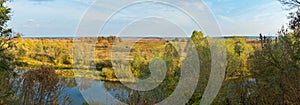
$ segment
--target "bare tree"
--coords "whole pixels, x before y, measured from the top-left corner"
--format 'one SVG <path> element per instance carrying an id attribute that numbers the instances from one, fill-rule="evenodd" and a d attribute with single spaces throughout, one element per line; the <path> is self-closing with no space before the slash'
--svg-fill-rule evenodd
<path id="1" fill-rule="evenodd" d="M 284 8 L 288 10 L 295 9 L 299 9 L 300 5 L 300 0 L 277 0 L 279 1 L 286 7 Z"/>

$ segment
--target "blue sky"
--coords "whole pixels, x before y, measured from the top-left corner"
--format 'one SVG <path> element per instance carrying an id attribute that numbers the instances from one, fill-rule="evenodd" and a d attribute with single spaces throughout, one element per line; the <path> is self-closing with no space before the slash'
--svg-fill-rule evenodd
<path id="1" fill-rule="evenodd" d="M 11 20 L 8 25 L 13 28 L 15 32 L 19 32 L 26 36 L 73 36 L 76 32 L 83 16 L 94 0 L 15 0 L 7 4 L 13 9 L 13 15 Z M 285 25 L 288 21 L 286 17 L 289 12 L 282 10 L 281 4 L 275 0 L 203 0 L 212 12 L 218 24 L 223 35 L 257 35 L 260 33 L 274 35 L 282 25 Z M 153 19 L 144 19 L 148 21 L 141 21 L 134 23 L 129 27 L 123 29 L 123 33 L 130 34 L 141 34 L 144 32 L 151 34 L 164 34 L 163 30 L 168 32 L 172 31 L 173 32 L 169 35 L 177 33 L 183 33 L 182 29 L 190 31 L 197 29 L 192 24 L 183 23 L 185 20 L 174 10 L 168 8 L 160 9 L 159 5 L 150 5 L 152 6 L 142 5 L 138 7 L 121 11 L 121 14 L 112 19 L 112 21 L 101 34 L 106 35 L 121 34 L 116 30 L 119 30 L 127 24 L 136 19 L 136 17 L 143 16 L 148 13 L 155 12 L 160 15 L 166 15 L 166 17 L 169 21 L 162 20 L 155 23 Z M 101 12 L 101 14 L 93 16 L 87 19 L 92 23 L 89 25 L 85 26 L 86 33 L 90 35 L 89 30 L 100 25 L 92 25 L 93 21 L 105 22 L 107 18 L 102 18 L 109 15 L 119 8 L 121 3 L 111 2 L 108 0 L 98 0 L 102 2 L 95 8 L 91 8 L 95 11 Z M 200 10 L 201 10 L 203 5 L 199 4 L 199 0 L 173 0 L 174 4 L 179 5 L 184 5 L 196 10 Z M 204 26 L 209 25 L 211 20 L 201 19 Z M 140 28 L 142 24 L 148 25 L 147 31 Z M 177 21 L 176 25 L 181 27 L 180 28 L 170 26 L 175 24 L 173 21 Z M 168 11 L 173 11 L 172 13 L 178 15 L 171 15 Z M 155 25 L 165 28 L 155 28 L 154 24 Z M 144 30 L 142 31 L 138 32 L 133 30 Z M 151 33 L 150 31 L 156 31 L 156 33 Z M 209 29 L 205 27 L 208 30 L 215 30 L 213 29 Z M 197 11 L 193 12 L 197 15 Z"/>

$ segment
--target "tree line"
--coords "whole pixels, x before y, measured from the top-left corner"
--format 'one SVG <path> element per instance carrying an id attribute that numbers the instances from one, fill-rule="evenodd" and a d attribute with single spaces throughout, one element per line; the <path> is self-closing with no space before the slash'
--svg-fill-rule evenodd
<path id="1" fill-rule="evenodd" d="M 300 70 L 300 0 L 279 0 L 287 10 L 297 10 L 289 15 L 290 22 L 287 28 L 282 28 L 278 33 L 279 37 L 277 41 L 273 42 L 269 42 L 261 46 L 255 46 L 248 44 L 246 39 L 242 38 L 225 39 L 226 45 L 227 60 L 226 73 L 222 87 L 217 97 L 212 104 L 300 104 L 300 84 L 299 82 Z M 51 44 L 50 40 L 44 39 L 32 42 L 34 40 L 26 40 L 14 35 L 12 29 L 7 27 L 7 23 L 10 19 L 11 13 L 11 9 L 5 5 L 8 0 L 1 0 L 0 3 L 0 86 L 0 104 L 6 104 L 13 103 L 16 99 L 13 82 L 11 80 L 17 76 L 13 71 L 19 61 L 26 61 L 22 63 L 27 63 L 33 60 L 58 65 L 66 65 L 73 64 L 71 53 L 71 44 L 64 45 L 69 42 L 60 42 Z M 209 75 L 211 71 L 211 54 L 209 42 L 212 39 L 198 31 L 193 31 L 191 38 L 198 52 L 201 69 L 200 76 L 196 90 L 188 104 L 197 104 L 201 99 L 208 81 Z M 162 84 L 163 88 L 157 91 L 164 91 L 166 97 L 172 93 L 180 77 L 180 58 L 174 44 L 166 43 L 165 48 L 165 52 L 157 55 L 163 58 L 166 63 L 168 71 L 167 78 Z M 150 65 L 146 57 L 136 56 L 130 64 L 136 77 L 145 78 L 150 75 L 148 66 Z M 57 76 L 53 73 L 53 68 L 42 67 L 38 69 L 24 74 L 29 77 L 38 76 L 44 72 L 49 72 L 54 77 L 48 79 L 54 79 L 52 87 L 37 86 L 51 90 L 48 97 L 57 97 L 50 88 L 60 88 L 57 82 Z M 114 37 L 100 37 L 96 39 L 98 43 L 106 42 L 111 43 L 119 38 Z M 99 66 L 102 70 L 104 66 L 111 67 L 111 62 L 107 61 Z M 31 100 L 30 97 L 22 97 L 25 104 L 36 100 Z M 45 94 L 32 89 L 31 93 L 21 93 L 24 94 Z M 41 103 L 45 102 L 41 96 L 36 99 Z M 107 69 L 107 76 L 113 76 L 113 73 Z M 40 83 L 45 83 L 45 79 L 37 78 Z M 29 84 L 38 85 L 27 80 L 23 80 Z M 33 89 L 30 86 L 24 88 Z M 15 56 L 21 56 L 19 58 Z"/>

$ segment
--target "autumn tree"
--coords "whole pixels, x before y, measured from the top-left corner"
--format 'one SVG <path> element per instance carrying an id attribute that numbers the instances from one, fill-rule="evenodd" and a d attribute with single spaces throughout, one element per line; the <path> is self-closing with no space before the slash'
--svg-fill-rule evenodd
<path id="1" fill-rule="evenodd" d="M 241 42 L 240 41 L 236 41 L 238 42 L 235 42 L 235 46 L 234 49 L 236 53 L 240 56 L 243 51 L 244 51 L 244 48 Z"/>
<path id="2" fill-rule="evenodd" d="M 264 49 L 257 49 L 252 59 L 251 66 L 251 73 L 257 82 L 257 89 L 251 96 L 251 104 L 300 104 L 299 99 L 300 101 L 300 95 L 299 97 L 300 91 L 299 85 L 300 67 L 299 57 L 300 45 L 300 20 L 299 15 L 300 0 L 278 0 L 289 10 L 296 9 L 296 12 L 290 14 L 289 18 L 290 18 L 289 28 L 287 29 L 283 28 L 278 34 L 280 36 L 280 40 L 275 43 L 270 44 L 266 45 Z"/>
<path id="3" fill-rule="evenodd" d="M 211 70 L 211 52 L 209 42 L 209 37 L 204 35 L 201 31 L 197 31 L 195 30 L 192 34 L 192 35 L 189 41 L 188 39 L 187 45 L 185 51 L 188 52 L 191 48 L 191 44 L 194 44 L 198 54 L 200 66 L 199 71 L 200 69 L 200 77 L 198 80 L 197 87 L 192 97 L 189 101 L 188 104 L 199 103 L 199 102 L 201 99 L 207 85 Z"/>

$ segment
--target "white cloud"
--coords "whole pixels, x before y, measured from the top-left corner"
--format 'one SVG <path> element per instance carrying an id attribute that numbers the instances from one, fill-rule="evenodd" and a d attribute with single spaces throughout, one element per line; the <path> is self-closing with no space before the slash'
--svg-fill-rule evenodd
<path id="1" fill-rule="evenodd" d="M 224 34 L 231 34 L 236 35 L 234 34 L 244 35 L 246 34 L 255 35 L 259 33 L 270 34 L 274 35 L 275 34 L 276 34 L 278 29 L 287 22 L 286 13 L 281 9 L 281 5 L 278 1 L 275 1 L 271 2 L 246 8 L 239 8 L 241 13 L 239 14 L 231 15 L 233 14 L 227 14 L 226 16 L 222 15 L 218 15 L 218 19 L 221 25 Z"/>
<path id="2" fill-rule="evenodd" d="M 125 5 L 128 5 L 127 0 L 123 1 L 99 0 L 54 0 L 47 2 L 43 2 L 38 5 L 19 0 L 21 1 L 13 1 L 10 5 L 13 9 L 13 17 L 10 24 L 16 31 L 32 35 L 41 34 L 54 35 L 52 34 L 58 35 L 62 34 L 67 35 L 74 34 L 82 17 L 94 1 L 97 1 L 97 4 L 91 8 L 90 15 L 85 20 L 88 24 L 83 25 L 87 34 L 93 30 L 100 28 L 99 24 L 104 23 L 111 14 Z M 219 6 L 211 8 L 217 4 L 213 3 L 221 3 L 220 5 L 227 2 L 234 2 L 231 0 L 223 0 L 205 1 L 206 3 L 202 3 L 198 0 L 164 0 L 171 4 L 182 8 L 198 21 L 202 28 L 211 32 L 217 31 L 216 26 L 213 22 L 215 18 L 210 12 L 209 8 L 205 8 L 208 6 L 215 12 L 217 20 L 218 20 L 223 30 L 224 34 L 255 34 L 260 32 L 269 33 L 276 33 L 277 29 L 283 24 L 286 23 L 286 12 L 281 11 L 281 5 L 275 1 L 268 3 L 245 7 L 241 8 L 235 5 L 228 5 L 224 7 Z M 191 24 L 191 19 L 188 18 L 183 14 L 171 8 L 167 8 L 167 6 L 157 5 L 142 5 L 130 8 L 119 13 L 114 19 L 112 23 L 107 30 L 109 30 L 106 34 L 116 33 L 115 31 L 122 26 L 144 16 L 146 17 L 152 15 L 165 18 L 165 19 L 170 20 L 187 30 L 193 31 L 195 29 L 199 30 L 198 27 Z"/>

